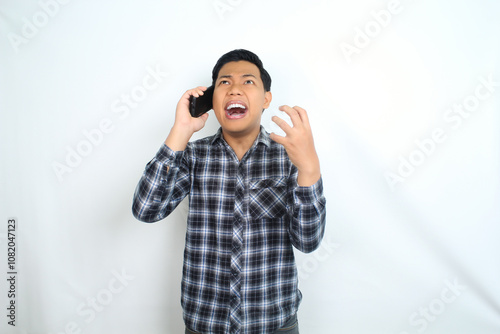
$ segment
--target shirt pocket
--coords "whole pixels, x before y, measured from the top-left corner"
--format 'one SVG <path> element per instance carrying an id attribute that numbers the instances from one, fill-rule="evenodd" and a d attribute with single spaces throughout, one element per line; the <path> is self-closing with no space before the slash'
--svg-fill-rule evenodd
<path id="1" fill-rule="evenodd" d="M 250 180 L 249 191 L 249 212 L 251 219 L 257 220 L 267 218 L 281 218 L 285 215 L 287 210 L 286 188 L 287 181 L 286 177 L 275 177 L 277 178 L 259 179 Z"/>

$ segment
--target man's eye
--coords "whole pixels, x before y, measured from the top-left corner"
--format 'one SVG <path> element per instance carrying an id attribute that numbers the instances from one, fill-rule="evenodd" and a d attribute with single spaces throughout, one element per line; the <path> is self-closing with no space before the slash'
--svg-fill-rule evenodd
<path id="1" fill-rule="evenodd" d="M 225 84 L 223 85 L 228 84 L 229 84 L 229 81 L 225 80 L 221 80 L 220 83 L 221 84 Z"/>
<path id="2" fill-rule="evenodd" d="M 245 84 L 254 84 L 254 81 L 252 80 L 249 80 L 245 81 Z"/>

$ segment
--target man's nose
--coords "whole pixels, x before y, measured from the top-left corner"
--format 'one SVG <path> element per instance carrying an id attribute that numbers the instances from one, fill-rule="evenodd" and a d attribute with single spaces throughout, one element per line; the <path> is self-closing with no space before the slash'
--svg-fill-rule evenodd
<path id="1" fill-rule="evenodd" d="M 241 95 L 242 93 L 241 88 L 238 86 L 240 85 L 234 84 L 231 88 L 229 92 L 230 95 Z"/>

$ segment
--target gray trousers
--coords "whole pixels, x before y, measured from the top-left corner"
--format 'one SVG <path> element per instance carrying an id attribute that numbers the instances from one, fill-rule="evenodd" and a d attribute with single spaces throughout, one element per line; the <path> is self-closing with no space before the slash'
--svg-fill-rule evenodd
<path id="1" fill-rule="evenodd" d="M 293 315 L 284 325 L 284 326 L 276 331 L 275 334 L 299 334 L 299 329 L 297 315 Z M 202 334 L 189 330 L 187 327 L 185 330 L 185 334 Z"/>

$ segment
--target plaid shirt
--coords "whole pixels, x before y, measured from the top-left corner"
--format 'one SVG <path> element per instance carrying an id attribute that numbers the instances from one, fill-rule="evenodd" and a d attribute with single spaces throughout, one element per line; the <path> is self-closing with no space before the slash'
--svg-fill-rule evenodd
<path id="1" fill-rule="evenodd" d="M 303 252 L 311 252 L 318 247 L 323 237 L 325 224 L 325 201 L 321 179 L 313 186 L 300 188 L 297 184 L 297 169 L 290 161 L 283 146 L 271 140 L 267 132 L 261 128 L 261 133 L 250 149 L 240 161 L 222 136 L 221 130 L 213 136 L 189 143 L 184 151 L 174 152 L 164 144 L 154 158 L 148 163 L 134 195 L 133 210 L 134 216 L 141 221 L 154 222 L 165 218 L 189 194 L 189 209 L 185 245 L 181 299 L 186 327 L 201 333 L 272 333 L 281 327 L 297 310 L 302 297 L 298 287 L 297 271 L 292 246 Z"/>

